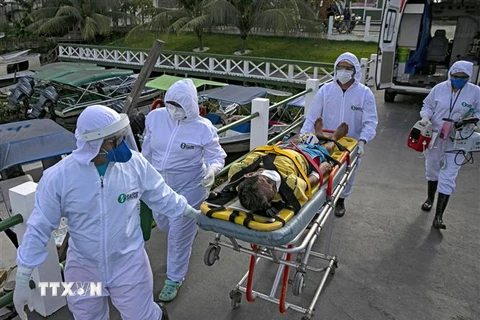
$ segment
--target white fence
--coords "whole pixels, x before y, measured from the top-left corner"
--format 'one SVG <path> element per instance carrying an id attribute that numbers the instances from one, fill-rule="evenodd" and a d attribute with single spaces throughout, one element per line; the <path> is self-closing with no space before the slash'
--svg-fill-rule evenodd
<path id="1" fill-rule="evenodd" d="M 267 80 L 274 82 L 304 85 L 308 79 L 317 79 L 322 83 L 329 81 L 333 78 L 332 72 L 333 64 L 298 61 L 217 55 L 213 55 L 184 52 L 166 52 L 161 53 L 155 66 L 156 71 L 182 73 L 205 74 L 205 76 L 231 77 L 247 80 L 249 79 L 263 81 Z M 60 60 L 69 61 L 79 61 L 110 65 L 125 68 L 140 69 L 144 64 L 148 56 L 146 51 L 123 48 L 90 46 L 71 44 L 59 44 L 58 49 L 58 56 Z M 375 54 L 368 59 L 362 59 L 362 66 L 367 84 L 374 85 L 368 81 L 375 75 L 369 71 L 373 64 L 367 62 L 377 58 Z"/>

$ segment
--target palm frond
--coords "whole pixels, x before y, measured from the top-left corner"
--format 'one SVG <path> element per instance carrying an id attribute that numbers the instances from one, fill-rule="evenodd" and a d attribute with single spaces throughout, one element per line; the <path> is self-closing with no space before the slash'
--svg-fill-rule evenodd
<path id="1" fill-rule="evenodd" d="M 91 17 L 87 17 L 94 20 L 96 24 L 96 32 L 101 35 L 109 35 L 111 31 L 111 19 L 107 16 L 96 13 L 97 14 L 93 14 Z"/>
<path id="2" fill-rule="evenodd" d="M 189 17 L 183 17 L 179 19 L 178 19 L 169 26 L 171 27 L 167 30 L 170 32 L 175 33 L 184 28 L 187 23 L 193 18 Z"/>
<path id="3" fill-rule="evenodd" d="M 187 22 L 182 28 L 178 29 L 178 32 L 183 32 L 193 30 L 202 30 L 210 25 L 210 17 L 207 15 L 202 15 L 202 16 L 194 18 Z"/>
<path id="4" fill-rule="evenodd" d="M 38 32 L 38 30 L 42 24 L 43 24 L 51 18 L 45 18 L 33 22 L 27 26 L 26 30 L 30 32 L 34 33 Z"/>
<path id="5" fill-rule="evenodd" d="M 73 24 L 69 18 L 70 17 L 62 16 L 56 16 L 54 17 L 49 19 L 45 19 L 45 22 L 38 27 L 37 32 L 39 34 L 59 34 L 68 32 L 69 29 Z"/>
<path id="6" fill-rule="evenodd" d="M 98 30 L 96 21 L 91 17 L 87 16 L 84 20 L 84 23 L 82 31 L 82 36 L 84 40 L 90 40 L 94 39 L 96 34 L 97 34 Z"/>
<path id="7" fill-rule="evenodd" d="M 291 9 L 270 9 L 264 11 L 257 15 L 255 20 L 254 25 L 261 28 L 271 29 L 275 31 L 286 31 L 290 30 L 295 27 L 296 23 L 295 11 Z"/>
<path id="8" fill-rule="evenodd" d="M 187 16 L 185 11 L 179 10 L 168 10 L 170 11 L 165 11 L 157 15 L 152 18 L 151 22 L 146 25 L 146 29 L 148 30 L 160 32 L 168 30 L 172 23 L 182 18 Z"/>
<path id="9" fill-rule="evenodd" d="M 70 19 L 74 19 L 76 22 L 84 20 L 83 19 L 82 13 L 78 8 L 71 6 L 61 6 L 56 13 L 56 15 L 57 17 L 62 16 L 69 17 Z"/>
<path id="10" fill-rule="evenodd" d="M 230 2 L 226 0 L 206 0 L 207 2 L 204 7 L 205 13 L 208 14 L 213 24 L 225 24 L 223 25 L 232 24 L 236 24 L 238 21 L 240 15 L 240 11 Z"/>
<path id="11" fill-rule="evenodd" d="M 138 25 L 130 30 L 125 37 L 125 38 L 124 42 L 128 42 L 131 40 L 137 39 L 142 35 L 145 30 L 145 26 L 143 25 Z"/>
<path id="12" fill-rule="evenodd" d="M 58 7 L 43 7 L 45 8 L 40 8 L 34 11 L 30 14 L 31 19 L 35 21 L 47 18 L 51 18 L 55 16 L 56 12 L 58 11 Z"/>

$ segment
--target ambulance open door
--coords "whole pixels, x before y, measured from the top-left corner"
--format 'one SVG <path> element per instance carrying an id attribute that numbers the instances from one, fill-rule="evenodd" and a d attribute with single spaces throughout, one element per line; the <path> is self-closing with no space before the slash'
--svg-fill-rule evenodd
<path id="1" fill-rule="evenodd" d="M 407 0 L 385 0 L 379 39 L 379 41 L 377 56 L 376 81 L 377 89 L 386 89 L 393 86 L 393 76 L 395 60 L 395 56 L 397 47 L 397 41 L 402 14 Z"/>

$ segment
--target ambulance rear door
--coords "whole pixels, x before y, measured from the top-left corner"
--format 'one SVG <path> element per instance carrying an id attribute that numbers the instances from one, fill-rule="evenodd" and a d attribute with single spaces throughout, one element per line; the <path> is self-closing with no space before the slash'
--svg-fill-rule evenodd
<path id="1" fill-rule="evenodd" d="M 386 89 L 393 86 L 393 75 L 397 42 L 402 14 L 406 4 L 407 0 L 386 0 L 384 3 L 384 7 L 380 32 L 377 56 L 376 81 L 377 89 Z"/>

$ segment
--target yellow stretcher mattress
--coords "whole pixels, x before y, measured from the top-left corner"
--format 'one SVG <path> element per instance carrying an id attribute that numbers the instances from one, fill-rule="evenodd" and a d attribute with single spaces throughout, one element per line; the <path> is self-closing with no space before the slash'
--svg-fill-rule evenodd
<path id="1" fill-rule="evenodd" d="M 222 207 L 211 204 L 206 201 L 203 202 L 200 209 L 203 214 L 211 218 L 227 221 L 231 221 L 235 223 L 243 226 L 244 222 L 247 217 L 247 213 L 238 209 L 235 205 L 236 201 L 238 204 L 238 196 L 233 199 Z M 283 227 L 283 222 L 262 216 L 253 214 L 249 214 L 253 219 L 249 221 L 246 226 L 250 229 L 261 231 L 272 231 L 277 230 Z M 345 137 L 337 141 L 351 152 L 356 147 L 357 141 L 354 139 L 349 137 Z M 289 208 L 285 208 L 280 210 L 277 216 L 284 221 L 287 222 L 294 216 L 294 211 Z M 336 146 L 331 156 L 336 160 L 340 162 L 344 162 L 346 158 L 345 155 L 346 151 L 340 151 Z M 323 178 L 324 185 L 328 182 L 329 174 L 325 174 Z M 312 190 L 314 195 L 321 186 L 318 185 Z"/>

